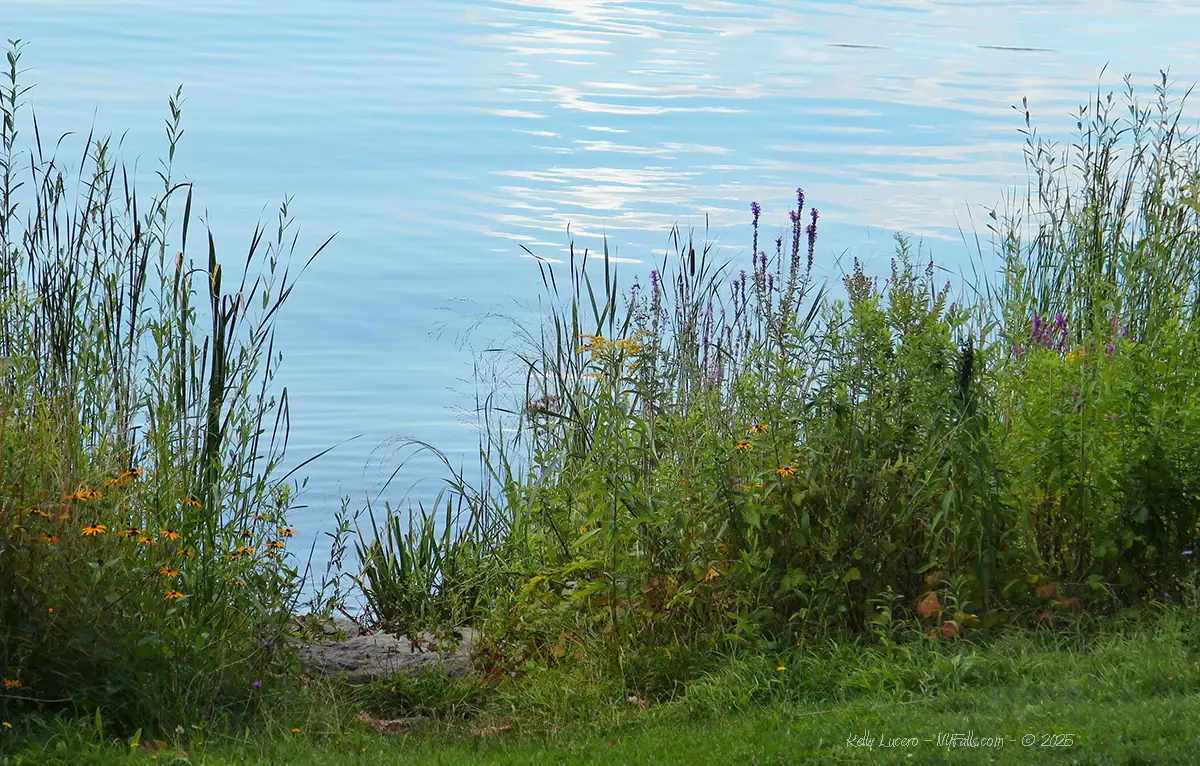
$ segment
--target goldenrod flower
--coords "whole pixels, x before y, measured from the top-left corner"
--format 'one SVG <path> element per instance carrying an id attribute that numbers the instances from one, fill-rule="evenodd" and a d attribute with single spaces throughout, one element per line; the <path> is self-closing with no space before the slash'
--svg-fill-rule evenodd
<path id="1" fill-rule="evenodd" d="M 103 534 L 107 531 L 107 526 L 103 524 L 95 524 L 84 527 L 81 533 L 84 536 L 97 536 Z"/>
<path id="2" fill-rule="evenodd" d="M 173 590 L 167 590 L 164 596 L 164 600 L 172 600 L 181 598 L 185 595 L 179 591 Z"/>
<path id="3" fill-rule="evenodd" d="M 5 689 L 20 689 L 23 685 L 21 681 L 14 679 L 4 679 L 3 683 Z"/>
<path id="4" fill-rule="evenodd" d="M 179 575 L 179 571 L 173 569 L 166 565 L 163 565 L 159 570 L 159 574 L 166 577 L 174 578 Z"/>
<path id="5" fill-rule="evenodd" d="M 180 539 L 180 534 L 172 529 L 165 529 L 160 532 L 160 535 L 172 541 Z"/>

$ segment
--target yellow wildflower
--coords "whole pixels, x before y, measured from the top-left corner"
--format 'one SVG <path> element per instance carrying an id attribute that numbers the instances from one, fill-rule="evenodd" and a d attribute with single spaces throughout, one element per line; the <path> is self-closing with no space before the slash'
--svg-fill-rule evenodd
<path id="1" fill-rule="evenodd" d="M 170 540 L 174 541 L 179 539 L 180 537 L 179 533 L 173 530 L 168 528 L 161 531 L 160 535 Z"/>
<path id="2" fill-rule="evenodd" d="M 166 577 L 174 578 L 179 575 L 179 571 L 173 569 L 166 565 L 162 565 L 159 570 L 159 574 Z"/>
<path id="3" fill-rule="evenodd" d="M 179 591 L 173 590 L 167 590 L 164 596 L 164 600 L 172 600 L 181 598 L 185 595 Z"/>
<path id="4" fill-rule="evenodd" d="M 796 468 L 790 465 L 788 466 L 782 467 L 776 470 L 776 472 L 781 478 L 785 478 L 793 476 L 796 472 Z"/>
<path id="5" fill-rule="evenodd" d="M 103 524 L 95 524 L 84 527 L 81 533 L 84 536 L 97 536 L 103 534 L 107 531 L 107 526 Z"/>
<path id="6" fill-rule="evenodd" d="M 282 527 L 277 529 L 278 533 L 285 538 L 289 538 L 295 535 L 295 531 L 289 528 L 284 528 Z"/>
<path id="7" fill-rule="evenodd" d="M 21 681 L 14 679 L 4 679 L 3 683 L 5 689 L 20 689 L 23 685 Z"/>
<path id="8" fill-rule="evenodd" d="M 751 443 L 746 439 L 740 439 L 735 446 L 736 449 L 741 450 L 748 450 L 752 448 Z"/>

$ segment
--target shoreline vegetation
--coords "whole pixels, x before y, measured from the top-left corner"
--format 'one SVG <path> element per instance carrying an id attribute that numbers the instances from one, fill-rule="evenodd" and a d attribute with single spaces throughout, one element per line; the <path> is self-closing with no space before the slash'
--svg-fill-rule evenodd
<path id="1" fill-rule="evenodd" d="M 676 229 L 674 249 L 642 284 L 622 285 L 607 255 L 572 254 L 564 270 L 537 259 L 549 311 L 540 327 L 515 326 L 509 346 L 481 364 L 500 385 L 480 398 L 480 479 L 472 484 L 429 442 L 410 443 L 442 458 L 446 486 L 430 509 L 342 508 L 321 583 L 287 551 L 288 513 L 304 483 L 281 471 L 290 420 L 271 329 L 299 273 L 287 202 L 226 273 L 210 231 L 196 250 L 191 183 L 177 181 L 172 162 L 182 131 L 182 88 L 171 97 L 160 190 L 140 198 L 108 137 L 88 136 L 73 174 L 22 109 L 21 43 L 10 40 L 0 111 L 0 764 L 159 761 L 178 763 L 523 762 L 788 762 L 798 760 L 975 763 L 986 744 L 997 763 L 1052 762 L 1186 763 L 1194 760 L 1200 666 L 1200 588 L 1195 561 L 1200 535 L 1200 157 L 1164 74 L 1151 99 L 1100 92 L 1078 112 L 1079 138 L 1065 149 L 1043 140 L 1024 116 L 1029 190 L 992 214 L 988 230 L 999 273 L 953 285 L 901 235 L 889 276 L 870 277 L 855 259 L 839 298 L 811 278 L 821 217 L 798 188 L 789 237 L 760 242 L 760 205 L 750 203 L 751 258 L 735 264 Z M 451 643 L 464 626 L 479 630 L 471 673 L 456 678 L 426 674 L 355 686 L 306 672 L 292 639 L 323 637 L 323 624 L 358 599 L 368 628 Z"/>

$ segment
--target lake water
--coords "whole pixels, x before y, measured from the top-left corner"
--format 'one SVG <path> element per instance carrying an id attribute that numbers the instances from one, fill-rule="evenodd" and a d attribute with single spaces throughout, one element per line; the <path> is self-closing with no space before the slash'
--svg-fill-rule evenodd
<path id="1" fill-rule="evenodd" d="M 895 230 L 921 237 L 938 261 L 956 269 L 971 253 L 958 231 L 972 229 L 1024 176 L 1019 105 L 1026 96 L 1042 133 L 1069 139 L 1077 106 L 1100 86 L 1120 91 L 1127 72 L 1148 96 L 1162 68 L 1184 87 L 1200 79 L 1200 5 L 1187 2 L 954 2 L 935 0 L 844 2 L 594 0 L 258 2 L 247 0 L 0 0 L 0 37 L 25 39 L 25 78 L 45 136 L 90 127 L 119 135 L 147 177 L 163 154 L 167 97 L 184 84 L 184 133 L 175 173 L 196 183 L 197 202 L 231 265 L 245 250 L 257 219 L 269 222 L 286 194 L 301 229 L 301 258 L 336 231 L 336 240 L 302 277 L 278 326 L 292 413 L 291 464 L 362 433 L 311 466 L 293 550 L 304 557 L 347 494 L 358 508 L 400 463 L 383 442 L 403 434 L 430 440 L 472 471 L 478 434 L 455 410 L 472 406 L 471 352 L 455 342 L 462 320 L 438 335 L 440 324 L 495 309 L 523 316 L 542 288 L 536 267 L 519 244 L 547 258 L 562 258 L 569 228 L 579 248 L 599 249 L 605 233 L 630 278 L 664 256 L 672 223 L 710 228 L 726 258 L 748 258 L 750 201 L 764 205 L 765 240 L 775 239 L 798 185 L 821 212 L 817 269 L 836 277 L 836 257 L 849 252 L 883 274 Z M 410 498 L 429 503 L 443 473 L 431 456 L 407 461 L 385 497 L 395 502 L 416 482 Z"/>

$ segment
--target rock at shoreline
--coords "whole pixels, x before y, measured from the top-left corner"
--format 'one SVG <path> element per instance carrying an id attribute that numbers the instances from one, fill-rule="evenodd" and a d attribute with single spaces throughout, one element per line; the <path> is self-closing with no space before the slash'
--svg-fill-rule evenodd
<path id="1" fill-rule="evenodd" d="M 433 635 L 424 633 L 415 644 L 406 638 L 381 632 L 365 633 L 355 624 L 347 620 L 337 620 L 325 628 L 326 641 L 298 643 L 303 666 L 328 676 L 344 675 L 350 684 L 366 684 L 399 675 L 434 672 L 454 677 L 465 675 L 471 668 L 470 657 L 479 634 L 467 627 L 458 631 L 462 638 L 457 647 L 438 646 Z"/>

